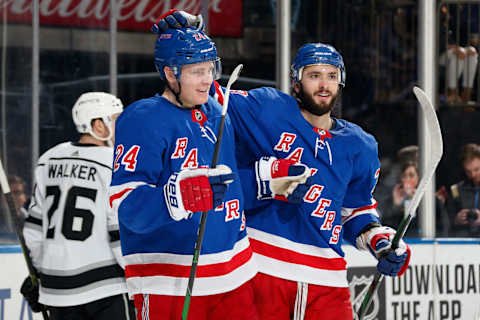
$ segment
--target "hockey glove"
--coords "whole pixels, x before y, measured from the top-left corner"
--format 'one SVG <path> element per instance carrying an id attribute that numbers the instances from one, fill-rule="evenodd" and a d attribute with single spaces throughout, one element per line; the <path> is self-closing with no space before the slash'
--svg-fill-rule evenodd
<path id="1" fill-rule="evenodd" d="M 304 196 L 312 184 L 311 171 L 307 166 L 289 159 L 278 159 L 274 157 L 263 157 L 255 163 L 256 176 L 258 187 L 258 193 L 257 197 L 259 200 L 272 198 L 293 203 L 301 203 Z"/>
<path id="2" fill-rule="evenodd" d="M 190 218 L 193 212 L 205 212 L 219 206 L 222 202 L 229 183 L 234 180 L 235 175 L 228 166 L 220 165 L 213 169 L 204 168 L 192 169 L 186 169 L 171 175 L 167 183 L 164 187 L 164 195 L 170 215 L 174 220 L 178 221 L 184 219 Z"/>
<path id="3" fill-rule="evenodd" d="M 378 259 L 377 270 L 381 273 L 388 276 L 401 276 L 406 270 L 409 264 L 411 253 L 409 246 L 401 239 L 397 249 L 393 250 L 391 247 L 392 241 L 396 231 L 389 227 L 382 226 L 380 227 L 373 227 L 361 235 L 357 239 L 357 247 L 363 249 L 367 249 Z"/>
<path id="4" fill-rule="evenodd" d="M 38 281 L 35 281 L 35 285 L 32 281 L 30 276 L 27 276 L 22 285 L 20 291 L 27 301 L 32 311 L 36 313 L 41 312 L 46 310 L 45 306 L 42 304 L 38 302 L 39 296 L 39 288 Z"/>
<path id="5" fill-rule="evenodd" d="M 202 31 L 204 27 L 203 20 L 201 15 L 195 16 L 188 13 L 184 11 L 179 11 L 176 9 L 172 9 L 166 13 L 161 17 L 157 23 L 152 26 L 152 31 L 159 34 L 169 29 L 176 29 L 184 27 L 194 27 Z"/>

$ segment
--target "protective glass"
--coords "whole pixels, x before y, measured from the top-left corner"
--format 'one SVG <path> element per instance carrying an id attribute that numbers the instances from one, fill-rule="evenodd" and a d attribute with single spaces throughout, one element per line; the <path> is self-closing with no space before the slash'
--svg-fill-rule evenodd
<path id="1" fill-rule="evenodd" d="M 221 66 L 221 62 L 220 58 L 216 58 L 215 60 L 202 63 L 199 63 L 188 65 L 183 66 L 182 73 L 185 77 L 182 78 L 183 81 L 189 79 L 196 80 L 212 76 L 213 80 L 217 80 L 220 78 L 222 69 Z"/>

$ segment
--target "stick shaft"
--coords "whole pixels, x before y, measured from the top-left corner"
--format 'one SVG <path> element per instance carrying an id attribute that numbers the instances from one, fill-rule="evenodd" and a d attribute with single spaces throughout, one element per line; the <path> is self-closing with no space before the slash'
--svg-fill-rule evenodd
<path id="1" fill-rule="evenodd" d="M 199 257 L 201 250 L 205 231 L 207 216 L 207 212 L 202 212 L 195 246 L 187 289 L 182 312 L 182 320 L 187 320 L 191 298 Z M 230 87 L 236 80 L 243 66 L 244 65 L 239 65 L 234 70 L 228 82 L 226 90 L 219 128 L 213 154 L 211 168 L 215 168 L 218 161 L 221 143 L 223 139 L 224 126 L 230 91 Z"/>
<path id="2" fill-rule="evenodd" d="M 22 251 L 32 283 L 36 282 L 38 277 L 29 254 L 29 251 L 26 245 L 25 239 L 23 235 L 22 224 L 19 214 L 12 196 L 6 175 L 4 170 L 2 161 L 0 159 L 0 185 L 6 199 L 8 212 L 13 221 L 14 221 L 15 229 Z M 49 318 L 48 313 L 43 309 L 42 314 L 44 320 L 48 320 Z"/>
<path id="3" fill-rule="evenodd" d="M 414 86 L 413 91 L 419 102 L 423 112 L 428 131 L 427 133 L 430 137 L 432 146 L 427 145 L 426 153 L 430 153 L 431 159 L 427 170 L 423 176 L 419 184 L 411 203 L 407 209 L 407 214 L 402 220 L 392 241 L 392 249 L 395 250 L 404 236 L 415 214 L 417 208 L 426 190 L 427 185 L 429 184 L 434 174 L 443 153 L 443 145 L 440 127 L 436 116 L 435 109 L 423 90 Z M 375 293 L 384 276 L 377 271 L 375 276 L 363 300 L 358 313 L 358 319 L 362 320 L 373 299 Z"/>
<path id="4" fill-rule="evenodd" d="M 191 269 L 182 313 L 182 320 L 187 320 L 188 316 L 190 302 L 195 278 L 196 274 L 196 270 L 198 265 L 198 260 L 202 246 L 205 231 L 207 216 L 207 212 L 202 212 L 200 222 L 199 229 L 197 235 Z M 215 168 L 217 164 L 219 156 L 220 147 L 223 135 L 224 127 L 225 115 L 223 115 L 221 119 L 217 140 L 215 145 L 214 152 L 211 165 L 211 168 Z"/>

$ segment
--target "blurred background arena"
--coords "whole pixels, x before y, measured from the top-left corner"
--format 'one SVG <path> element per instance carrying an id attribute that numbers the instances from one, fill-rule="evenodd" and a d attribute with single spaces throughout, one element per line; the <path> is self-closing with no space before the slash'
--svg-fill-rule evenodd
<path id="1" fill-rule="evenodd" d="M 480 260 L 468 253 L 478 249 L 479 226 L 460 230 L 455 227 L 449 207 L 451 186 L 466 178 L 460 154 L 463 146 L 468 143 L 480 144 L 480 83 L 478 79 L 478 66 L 480 1 L 388 0 L 168 0 L 103 1 L 75 0 L 0 0 L 0 157 L 9 176 L 20 178 L 26 201 L 32 190 L 32 171 L 40 154 L 57 143 L 74 139 L 77 134 L 71 118 L 71 108 L 79 95 L 88 91 L 106 91 L 117 95 L 125 105 L 144 97 L 149 97 L 160 90 L 160 82 L 153 63 L 154 36 L 149 30 L 153 22 L 172 7 L 205 16 L 208 32 L 217 44 L 222 59 L 224 84 L 237 64 L 244 63 L 242 74 L 234 89 L 247 89 L 263 86 L 273 86 L 289 91 L 289 64 L 297 49 L 306 42 L 322 42 L 331 44 L 343 55 L 347 73 L 345 90 L 334 114 L 360 125 L 377 138 L 382 169 L 375 194 L 381 212 L 392 208 L 384 207 L 400 179 L 405 154 L 413 150 L 407 158 L 418 162 L 420 177 L 427 155 L 423 151 L 427 140 L 412 87 L 416 85 L 424 89 L 434 103 L 444 139 L 444 155 L 420 209 L 418 220 L 408 237 L 425 255 L 422 260 L 414 261 L 405 282 L 388 281 L 380 291 L 380 298 L 388 302 L 368 319 L 473 319 L 477 317 L 480 288 Z M 0 253 L 13 256 L 12 268 L 23 268 L 11 221 L 4 208 L 0 211 Z M 367 257 L 350 265 L 355 267 L 348 278 L 360 286 L 363 278 L 358 272 L 372 273 L 374 264 Z M 0 281 L 1 316 L 8 309 L 2 302 L 18 295 L 17 283 Z M 12 318 L 27 317 L 27 311 L 18 296 Z M 414 287 L 411 299 L 422 303 L 416 318 L 416 305 L 399 296 L 408 296 L 410 283 Z M 436 259 L 449 250 L 456 250 L 457 262 Z M 443 303 L 435 297 L 452 285 L 453 295 Z M 433 279 L 427 286 L 435 289 L 422 291 L 420 272 Z M 381 318 L 381 311 L 390 316 Z"/>

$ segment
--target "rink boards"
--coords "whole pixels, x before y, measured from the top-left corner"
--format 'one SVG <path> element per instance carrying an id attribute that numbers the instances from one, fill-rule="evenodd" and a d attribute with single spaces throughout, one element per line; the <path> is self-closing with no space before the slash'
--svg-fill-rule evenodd
<path id="1" fill-rule="evenodd" d="M 379 289 L 370 309 L 365 319 L 414 320 L 480 319 L 480 240 L 462 239 L 439 239 L 437 240 L 412 240 L 408 242 L 413 251 L 410 266 L 403 277 L 397 278 L 386 277 Z M 20 286 L 27 273 L 27 269 L 19 246 L 0 246 L 0 320 L 14 320 L 42 319 L 41 314 L 32 314 L 19 293 Z M 355 308 L 359 305 L 375 271 L 376 260 L 371 257 L 369 253 L 360 252 L 351 246 L 344 246 L 347 262 L 349 267 L 348 276 L 353 303 Z"/>

